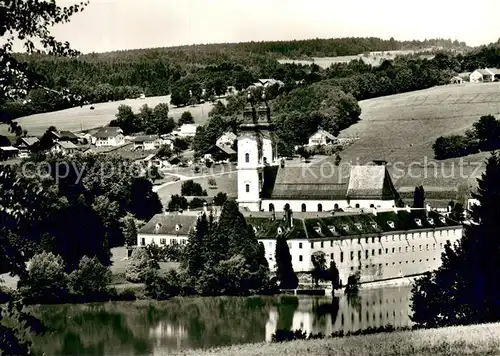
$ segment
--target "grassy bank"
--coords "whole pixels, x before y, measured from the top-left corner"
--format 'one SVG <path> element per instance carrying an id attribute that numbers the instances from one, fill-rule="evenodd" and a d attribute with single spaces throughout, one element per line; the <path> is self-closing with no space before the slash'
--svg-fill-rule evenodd
<path id="1" fill-rule="evenodd" d="M 500 323 L 459 327 L 454 327 L 438 329 L 397 332 L 392 333 L 319 340 L 299 341 L 275 344 L 252 344 L 207 350 L 190 350 L 177 353 L 174 355 L 195 356 L 215 355 L 222 356 L 255 356 L 259 355 L 274 356 L 300 356 L 304 355 L 315 356 L 333 355 L 337 356 L 350 355 L 362 356 L 415 355 L 451 356 L 462 355 L 496 355 L 500 353 Z"/>

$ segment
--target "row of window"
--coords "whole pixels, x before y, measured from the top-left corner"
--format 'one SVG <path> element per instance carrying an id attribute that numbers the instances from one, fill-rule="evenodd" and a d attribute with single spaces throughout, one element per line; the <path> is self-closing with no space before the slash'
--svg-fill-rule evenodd
<path id="1" fill-rule="evenodd" d="M 320 246 L 320 248 L 324 248 L 326 246 L 325 245 L 324 241 L 320 241 L 322 242 L 319 242 Z M 300 242 L 298 245 L 298 248 L 301 249 L 303 248 L 303 243 Z M 330 247 L 334 247 L 334 242 L 332 239 L 330 242 Z M 311 242 L 311 248 L 315 249 L 315 242 Z M 376 238 L 372 238 L 372 243 L 374 243 L 375 239 Z M 426 247 L 428 251 L 429 244 L 426 244 Z M 358 239 L 358 244 L 361 244 L 360 239 Z M 433 242 L 434 250 L 436 244 L 434 243 Z M 368 243 L 368 238 L 366 238 L 366 243 Z M 378 241 L 379 242 L 381 242 L 379 236 Z M 440 244 L 441 248 L 443 244 L 441 242 Z M 406 246 L 406 250 L 408 250 L 408 246 Z M 401 251 L 401 247 L 399 247 L 400 253 Z M 422 246 L 423 245 L 419 245 L 421 249 Z M 449 241 L 451 240 L 447 240 L 447 244 Z M 386 247 L 386 251 L 388 250 Z M 394 249 L 393 247 L 393 251 L 394 253 Z M 341 242 L 343 241 L 341 240 L 340 240 Z M 291 247 L 290 244 L 289 247 Z M 341 245 L 342 247 L 342 242 Z"/>
<path id="2" fill-rule="evenodd" d="M 418 260 L 413 260 L 411 261 L 412 264 L 417 263 L 428 262 L 431 260 L 428 258 L 424 260 L 422 259 Z M 369 265 L 365 265 L 365 269 L 376 268 L 377 266 L 377 265 L 373 264 Z M 361 270 L 362 268 L 362 266 L 358 266 L 356 269 L 354 266 L 351 266 L 350 269 L 352 271 L 356 270 L 354 269 Z M 383 265 L 384 264 L 379 264 L 378 263 L 378 268 L 381 269 Z M 405 261 L 405 264 L 409 264 L 410 262 L 409 260 Z M 399 263 L 397 264 L 402 265 L 403 263 L 403 261 L 399 261 Z M 395 266 L 396 264 L 395 260 L 394 262 L 393 260 L 392 265 Z M 389 265 L 389 263 L 385 263 L 385 266 L 388 267 Z M 436 258 L 432 258 L 433 261 L 436 261 Z"/>
<path id="3" fill-rule="evenodd" d="M 303 212 L 307 212 L 307 206 L 304 202 L 301 206 L 301 211 Z M 317 212 L 322 212 L 323 210 L 323 206 L 320 202 L 317 206 Z M 273 203 L 269 203 L 269 210 L 270 212 L 275 211 L 275 207 Z M 290 205 L 288 203 L 286 204 L 285 204 L 283 209 L 286 211 L 286 210 L 290 209 Z M 334 204 L 334 210 L 338 210 L 339 209 L 339 205 L 338 204 Z M 356 203 L 355 208 L 359 209 L 361 204 L 357 204 Z M 247 183 L 247 192 L 249 192 L 249 187 Z M 370 208 L 374 208 L 374 207 L 373 203 L 372 205 L 371 203 Z"/>

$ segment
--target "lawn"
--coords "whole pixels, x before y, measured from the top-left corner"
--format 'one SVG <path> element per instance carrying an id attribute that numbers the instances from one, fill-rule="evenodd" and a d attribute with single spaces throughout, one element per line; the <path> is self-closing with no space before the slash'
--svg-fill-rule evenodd
<path id="1" fill-rule="evenodd" d="M 343 356 L 351 355 L 362 356 L 414 355 L 423 356 L 497 355 L 500 349 L 500 324 L 485 324 L 463 327 L 454 327 L 437 329 L 387 333 L 371 335 L 329 339 L 266 344 L 268 343 L 241 345 L 223 348 L 204 350 L 193 350 L 183 351 L 173 354 L 179 356 L 206 356 L 210 355 L 225 356 L 301 356 L 305 355 L 318 356 L 328 355 Z"/>
<path id="2" fill-rule="evenodd" d="M 212 197 L 216 195 L 220 192 L 224 192 L 230 197 L 237 197 L 237 173 L 233 172 L 225 175 L 220 175 L 214 176 L 217 186 L 215 189 L 210 189 L 208 181 L 211 177 L 193 178 L 194 182 L 201 184 L 202 188 L 206 190 L 209 197 Z M 181 194 L 181 189 L 182 181 L 179 181 L 168 185 L 158 190 L 157 192 L 163 204 L 166 205 L 170 200 L 171 195 Z"/>
<path id="3" fill-rule="evenodd" d="M 207 121 L 209 112 L 213 106 L 210 102 L 194 106 L 188 106 L 178 108 L 170 105 L 170 96 L 162 96 L 160 97 L 150 97 L 143 99 L 128 99 L 120 101 L 92 104 L 95 110 L 91 110 L 89 105 L 53 112 L 33 115 L 21 118 L 17 120 L 23 128 L 27 130 L 30 135 L 42 135 L 49 126 L 54 126 L 61 130 L 78 131 L 104 126 L 114 119 L 117 112 L 117 108 L 122 104 L 131 106 L 136 113 L 142 105 L 146 104 L 153 107 L 160 103 L 167 103 L 170 107 L 170 116 L 177 120 L 184 111 L 189 111 L 193 114 L 194 119 L 197 124 L 203 124 Z M 0 127 L 0 135 L 8 135 L 8 126 L 3 124 Z"/>

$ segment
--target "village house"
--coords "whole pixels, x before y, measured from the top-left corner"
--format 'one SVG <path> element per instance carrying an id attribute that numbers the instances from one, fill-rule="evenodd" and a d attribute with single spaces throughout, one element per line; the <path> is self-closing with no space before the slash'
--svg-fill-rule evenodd
<path id="1" fill-rule="evenodd" d="M 163 142 L 163 138 L 162 140 L 158 135 L 143 135 L 141 136 L 137 136 L 132 138 L 133 146 L 134 144 L 133 149 L 136 150 L 145 150 L 145 151 L 158 149 L 162 146 Z"/>
<path id="2" fill-rule="evenodd" d="M 486 68 L 482 69 L 478 69 L 471 73 L 470 76 L 470 82 L 472 83 L 485 82 L 492 82 L 496 81 L 500 79 L 500 69 L 494 68 Z"/>
<path id="3" fill-rule="evenodd" d="M 235 160 L 237 156 L 237 152 L 233 150 L 230 146 L 220 145 L 215 145 L 211 146 L 204 154 L 204 159 L 209 160 L 216 162 L 223 162 L 223 161 L 227 162 Z"/>
<path id="4" fill-rule="evenodd" d="M 69 141 L 59 141 L 54 143 L 54 144 L 50 150 L 50 152 L 55 154 L 60 153 L 64 155 L 72 154 L 78 151 L 80 149 L 73 142 Z"/>
<path id="5" fill-rule="evenodd" d="M 1 147 L 0 148 L 0 160 L 6 160 L 17 157 L 19 154 L 19 149 L 15 147 L 11 146 L 3 146 Z"/>
<path id="6" fill-rule="evenodd" d="M 96 139 L 95 144 L 97 147 L 108 146 L 115 146 L 113 147 L 124 145 L 125 141 L 122 128 L 117 127 L 105 127 L 98 130 L 94 135 Z"/>
<path id="7" fill-rule="evenodd" d="M 324 145 L 333 144 L 337 142 L 336 137 L 330 133 L 320 128 L 308 138 L 308 146 L 310 147 Z"/>
<path id="8" fill-rule="evenodd" d="M 76 136 L 73 132 L 69 131 L 51 131 L 52 139 L 57 142 L 63 142 L 61 141 L 71 142 L 75 144 L 78 143 L 78 136 Z"/>
<path id="9" fill-rule="evenodd" d="M 36 137 L 20 137 L 16 146 L 19 150 L 19 157 L 24 158 L 28 157 L 29 155 L 33 153 L 39 141 L 40 140 Z"/>
<path id="10" fill-rule="evenodd" d="M 231 147 L 237 139 L 237 135 L 230 131 L 228 131 L 219 137 L 216 141 L 216 145 L 219 146 L 227 146 Z"/>
<path id="11" fill-rule="evenodd" d="M 200 125 L 194 124 L 184 124 L 180 127 L 175 129 L 172 133 L 173 136 L 186 137 L 194 137 L 196 133 L 197 127 Z"/>

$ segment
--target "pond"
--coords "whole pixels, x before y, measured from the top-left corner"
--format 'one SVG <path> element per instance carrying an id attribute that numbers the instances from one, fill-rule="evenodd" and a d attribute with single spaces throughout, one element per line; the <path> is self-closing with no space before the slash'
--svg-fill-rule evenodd
<path id="1" fill-rule="evenodd" d="M 53 329 L 51 333 L 34 339 L 34 348 L 48 355 L 116 356 L 166 354 L 170 351 L 193 348 L 207 348 L 235 344 L 269 341 L 276 329 L 301 329 L 307 332 L 321 332 L 328 334 L 338 330 L 351 331 L 390 324 L 396 326 L 410 326 L 411 287 L 393 287 L 360 291 L 358 298 L 298 296 L 190 298 L 180 298 L 163 302 L 149 302 L 145 301 L 79 305 L 37 306 L 32 311 L 43 323 Z"/>

